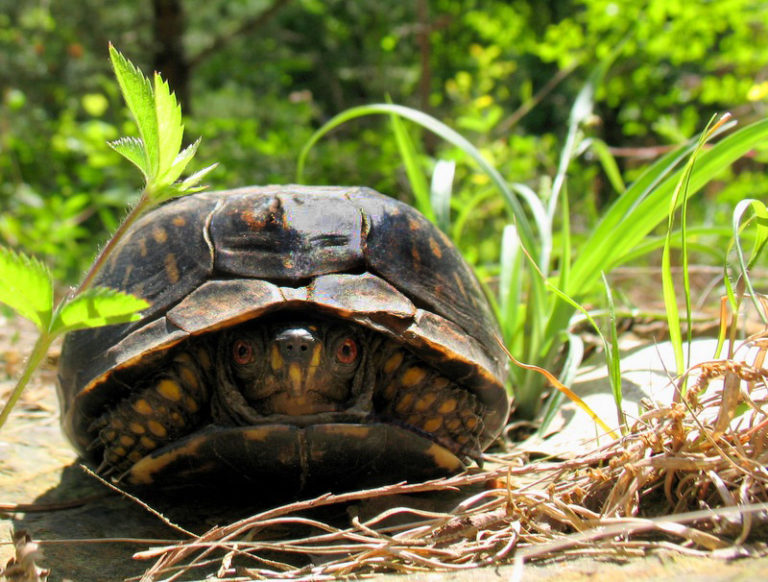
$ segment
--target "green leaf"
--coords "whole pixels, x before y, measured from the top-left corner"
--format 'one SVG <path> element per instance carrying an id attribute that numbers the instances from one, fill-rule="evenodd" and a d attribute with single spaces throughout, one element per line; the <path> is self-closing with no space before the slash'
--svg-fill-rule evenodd
<path id="1" fill-rule="evenodd" d="M 108 142 L 109 146 L 139 168 L 144 175 L 147 182 L 149 181 L 151 171 L 147 164 L 147 154 L 142 140 L 134 137 L 124 137 L 114 141 Z"/>
<path id="2" fill-rule="evenodd" d="M 500 191 L 510 211 L 514 215 L 520 238 L 529 255 L 536 260 L 538 254 L 531 223 L 518 198 L 523 199 L 528 206 L 541 236 L 545 236 L 547 227 L 545 210 L 540 200 L 527 189 L 522 189 L 508 184 L 498 171 L 487 161 L 480 151 L 465 138 L 449 127 L 426 113 L 410 108 L 394 104 L 380 103 L 350 108 L 336 115 L 315 132 L 304 145 L 298 157 L 296 174 L 298 183 L 302 183 L 306 159 L 313 146 L 325 135 L 342 124 L 353 119 L 370 115 L 397 115 L 420 125 L 460 149 L 478 165 Z"/>
<path id="3" fill-rule="evenodd" d="M 190 193 L 202 190 L 206 188 L 206 186 L 198 186 L 199 182 L 209 173 L 217 167 L 219 163 L 215 163 L 207 167 L 196 172 L 183 180 L 179 186 L 186 193 Z"/>
<path id="4" fill-rule="evenodd" d="M 194 156 L 201 141 L 200 137 L 195 142 L 191 144 L 178 154 L 174 160 L 173 163 L 164 176 L 163 182 L 167 184 L 172 184 L 179 178 L 186 168 L 188 164 Z"/>
<path id="5" fill-rule="evenodd" d="M 145 167 L 149 169 L 150 178 L 157 176 L 160 161 L 159 150 L 160 145 L 159 140 L 158 120 L 155 108 L 155 100 L 150 82 L 138 69 L 110 44 L 109 49 L 111 61 L 124 99 L 136 122 L 145 147 L 146 161 Z"/>
<path id="6" fill-rule="evenodd" d="M 439 160 L 436 164 L 434 168 L 430 185 L 430 198 L 432 207 L 435 215 L 436 223 L 441 230 L 447 234 L 450 232 L 450 207 L 456 163 L 452 160 Z"/>
<path id="7" fill-rule="evenodd" d="M 414 195 L 415 205 L 431 222 L 435 223 L 436 219 L 430 200 L 428 183 L 419 163 L 419 154 L 408 132 L 399 116 L 393 113 L 389 116 L 401 159 L 405 165 L 407 177 Z"/>
<path id="8" fill-rule="evenodd" d="M 165 183 L 172 183 L 179 177 L 186 162 L 176 174 L 176 163 L 182 143 L 183 129 L 181 109 L 167 82 L 162 79 L 159 74 L 155 72 L 154 79 L 154 107 L 157 121 L 158 139 L 158 179 Z M 194 155 L 195 147 L 188 159 Z"/>
<path id="9" fill-rule="evenodd" d="M 36 259 L 4 247 L 0 247 L 0 302 L 5 303 L 19 314 L 33 322 L 42 333 L 48 330 L 53 310 L 53 285 L 51 276 L 46 266 Z"/>
<path id="10" fill-rule="evenodd" d="M 140 320 L 141 316 L 139 312 L 149 307 L 149 303 L 139 297 L 104 287 L 93 287 L 85 290 L 70 300 L 62 304 L 55 315 L 51 328 L 51 335 L 57 335 L 80 329 Z"/>

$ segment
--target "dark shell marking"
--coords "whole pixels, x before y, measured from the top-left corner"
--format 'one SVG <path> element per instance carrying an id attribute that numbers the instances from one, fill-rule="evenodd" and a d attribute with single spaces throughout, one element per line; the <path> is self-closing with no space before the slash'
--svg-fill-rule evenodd
<path id="1" fill-rule="evenodd" d="M 257 451 L 254 427 L 207 428 L 189 434 L 168 421 L 165 436 L 136 433 L 127 428 L 139 415 L 144 432 L 151 432 L 148 422 L 157 414 L 189 428 L 204 418 L 189 403 L 205 410 L 207 390 L 194 387 L 189 369 L 200 378 L 209 378 L 204 365 L 168 364 L 169 354 L 179 354 L 195 338 L 270 315 L 302 311 L 353 322 L 403 345 L 402 351 L 394 343 L 390 355 L 402 352 L 405 365 L 376 390 L 373 408 L 386 428 L 370 417 L 364 456 L 377 452 L 382 443 L 413 439 L 413 462 L 432 464 L 438 473 L 458 470 L 462 463 L 445 459 L 454 453 L 435 453 L 431 443 L 468 444 L 455 454 L 475 456 L 498 435 L 507 417 L 508 401 L 504 387 L 508 364 L 497 340 L 498 328 L 474 274 L 444 235 L 410 207 L 366 188 L 328 188 L 290 186 L 243 189 L 194 195 L 170 202 L 139 220 L 119 246 L 96 283 L 141 295 L 152 304 L 139 322 L 71 333 L 65 340 L 58 376 L 63 428 L 78 450 L 97 462 L 111 457 L 131 460 L 130 482 L 162 481 L 160 468 L 177 471 L 182 457 L 189 473 L 204 475 L 220 450 L 254 456 L 253 471 L 271 473 L 269 461 L 296 449 L 301 459 L 313 450 L 322 450 L 344 430 L 272 425 L 274 433 L 288 435 L 281 451 Z M 162 378 L 173 381 L 183 396 L 178 402 L 163 396 L 175 392 Z M 304 470 L 312 464 L 306 458 L 297 470 L 302 481 L 311 473 Z M 153 411 L 148 415 L 136 411 L 143 399 Z M 437 417 L 455 404 L 456 415 Z M 325 474 L 319 460 L 313 473 Z M 296 458 L 285 466 L 298 467 Z M 234 439 L 230 448 L 223 439 Z"/>

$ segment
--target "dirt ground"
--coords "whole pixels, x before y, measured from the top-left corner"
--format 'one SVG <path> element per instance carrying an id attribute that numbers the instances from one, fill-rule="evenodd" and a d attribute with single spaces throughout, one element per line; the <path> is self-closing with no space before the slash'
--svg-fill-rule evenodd
<path id="1" fill-rule="evenodd" d="M 132 559 L 134 553 L 179 537 L 178 533 L 137 503 L 110 491 L 80 468 L 77 459 L 59 430 L 53 366 L 57 356 L 54 348 L 48 365 L 29 387 L 0 436 L 0 503 L 4 507 L 15 504 L 30 504 L 24 512 L 0 511 L 0 563 L 5 564 L 14 553 L 10 541 L 11 531 L 25 530 L 42 545 L 43 557 L 40 563 L 51 570 L 50 581 L 69 580 L 83 582 L 126 579 L 140 576 L 151 563 Z M 523 566 L 521 580 L 564 581 L 576 580 L 609 581 L 620 579 L 657 580 L 690 579 L 715 581 L 768 579 L 768 558 L 727 561 L 665 553 L 619 561 L 596 558 L 584 558 Z M 212 526 L 246 515 L 260 507 L 260 500 L 239 499 L 235 507 L 188 505 L 173 499 L 160 501 L 161 510 L 170 518 L 200 533 Z M 30 329 L 22 322 L 0 318 L 0 399 L 4 402 L 21 368 L 24 351 L 33 338 Z M 513 564 L 472 570 L 411 575 L 407 579 L 426 582 L 512 579 L 514 572 Z M 625 379 L 628 396 L 640 384 L 653 391 L 656 379 L 661 386 L 666 380 L 657 365 L 655 381 L 644 363 L 650 353 L 641 349 L 628 354 Z M 598 408 L 605 397 L 606 386 L 598 368 L 585 369 L 583 383 L 592 405 Z M 560 426 L 559 437 L 541 444 L 542 449 L 556 451 L 574 444 L 573 424 L 566 422 Z M 439 504 L 444 501 L 421 496 L 414 503 Z M 400 575 L 377 575 L 380 580 L 403 580 Z M 639 390 L 637 399 L 647 392 Z"/>

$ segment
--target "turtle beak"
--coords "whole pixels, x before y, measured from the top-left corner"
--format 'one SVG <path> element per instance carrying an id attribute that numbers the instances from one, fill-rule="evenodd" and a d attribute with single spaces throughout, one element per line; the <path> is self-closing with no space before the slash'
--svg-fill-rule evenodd
<path id="1" fill-rule="evenodd" d="M 279 368 L 286 367 L 289 392 L 294 397 L 300 397 L 305 394 L 307 386 L 310 385 L 320 361 L 322 346 L 321 342 L 306 328 L 290 328 L 282 331 L 275 337 L 272 356 L 273 364 L 278 363 Z"/>

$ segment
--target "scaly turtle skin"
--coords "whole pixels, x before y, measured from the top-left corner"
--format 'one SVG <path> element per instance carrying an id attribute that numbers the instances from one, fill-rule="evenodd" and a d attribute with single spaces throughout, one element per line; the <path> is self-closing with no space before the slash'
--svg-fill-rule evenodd
<path id="1" fill-rule="evenodd" d="M 501 431 L 509 409 L 504 385 L 507 369 L 494 318 L 475 276 L 446 237 L 411 207 L 368 189 L 290 186 L 250 188 L 193 195 L 170 202 L 138 220 L 120 244 L 95 283 L 140 295 L 151 303 L 138 322 L 70 333 L 64 343 L 58 377 L 63 429 L 79 451 L 113 479 L 136 485 L 227 484 L 282 488 L 287 496 L 308 487 L 342 488 L 405 479 L 427 478 L 456 472 L 481 453 Z"/>

